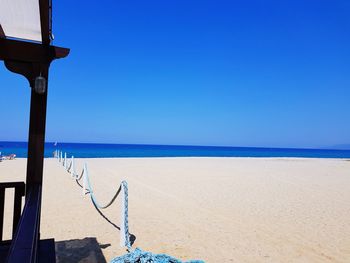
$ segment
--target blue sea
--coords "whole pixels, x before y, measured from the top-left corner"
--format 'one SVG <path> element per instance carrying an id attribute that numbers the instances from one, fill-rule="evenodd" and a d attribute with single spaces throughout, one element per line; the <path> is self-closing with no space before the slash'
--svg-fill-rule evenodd
<path id="1" fill-rule="evenodd" d="M 45 144 L 45 157 L 53 157 L 53 152 L 57 149 L 66 152 L 68 157 L 72 156 L 80 158 L 95 158 L 118 157 L 122 157 L 126 158 L 131 157 L 295 157 L 318 158 L 350 158 L 350 150 L 313 149 L 278 148 L 233 147 L 198 146 L 151 145 L 119 144 L 103 144 L 81 143 L 58 143 L 56 147 L 53 142 Z M 4 155 L 14 153 L 19 157 L 27 157 L 27 142 L 0 142 L 0 151 Z"/>

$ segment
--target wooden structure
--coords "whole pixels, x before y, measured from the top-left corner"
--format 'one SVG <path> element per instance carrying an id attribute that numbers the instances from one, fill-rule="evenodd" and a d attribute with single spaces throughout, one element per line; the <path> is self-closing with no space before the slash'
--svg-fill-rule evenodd
<path id="1" fill-rule="evenodd" d="M 54 239 L 40 240 L 40 218 L 43 168 L 46 114 L 49 67 L 53 60 L 65 57 L 69 54 L 69 49 L 51 46 L 51 0 L 13 0 L 1 2 L 0 11 L 0 60 L 3 60 L 7 69 L 13 72 L 24 76 L 29 82 L 31 89 L 30 120 L 29 130 L 28 153 L 26 182 L 18 182 L 0 183 L 0 262 L 22 263 L 47 262 L 55 262 Z M 2 241 L 5 191 L 8 188 L 15 188 L 13 226 L 13 239 Z M 23 211 L 21 211 L 21 201 L 25 194 L 25 201 Z"/>

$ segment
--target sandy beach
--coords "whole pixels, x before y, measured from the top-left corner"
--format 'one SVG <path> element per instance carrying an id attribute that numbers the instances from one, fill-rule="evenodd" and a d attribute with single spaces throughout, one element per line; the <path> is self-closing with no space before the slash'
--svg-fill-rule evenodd
<path id="1" fill-rule="evenodd" d="M 157 253 L 167 253 L 182 260 L 201 259 L 207 262 L 349 262 L 350 256 L 350 161 L 337 159 L 267 158 L 109 158 L 104 159 L 76 159 L 78 173 L 86 161 L 95 194 L 102 204 L 108 202 L 119 186 L 120 180 L 127 180 L 129 185 L 129 208 L 130 232 L 137 238 L 133 246 Z M 72 262 L 88 262 L 95 257 L 98 262 L 108 261 L 114 257 L 125 253 L 125 249 L 119 246 L 119 231 L 115 225 L 119 226 L 120 218 L 120 199 L 104 212 L 106 219 L 98 213 L 92 204 L 89 196 L 83 196 L 81 189 L 59 163 L 54 159 L 45 159 L 44 174 L 41 234 L 41 238 L 55 238 L 58 254 L 70 258 Z M 0 181 L 25 181 L 26 159 L 0 162 Z M 11 206 L 12 198 L 7 198 L 5 206 L 5 238 L 10 238 L 11 228 Z M 93 249 L 94 241 L 102 254 L 98 255 L 94 252 L 82 253 L 89 248 Z M 10 197 L 13 193 L 8 191 L 6 197 Z M 64 245 L 67 240 L 73 240 Z"/>

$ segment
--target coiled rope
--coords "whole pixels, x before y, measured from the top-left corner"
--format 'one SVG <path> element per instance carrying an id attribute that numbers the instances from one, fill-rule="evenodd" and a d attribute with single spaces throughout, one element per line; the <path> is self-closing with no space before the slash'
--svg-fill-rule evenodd
<path id="1" fill-rule="evenodd" d="M 177 259 L 165 254 L 152 254 L 154 253 L 144 251 L 138 248 L 132 251 L 132 252 L 119 257 L 117 257 L 111 260 L 110 263 L 182 263 L 180 260 Z M 184 262 L 183 263 L 205 263 L 203 262 L 205 261 L 200 260 L 192 260 Z"/>

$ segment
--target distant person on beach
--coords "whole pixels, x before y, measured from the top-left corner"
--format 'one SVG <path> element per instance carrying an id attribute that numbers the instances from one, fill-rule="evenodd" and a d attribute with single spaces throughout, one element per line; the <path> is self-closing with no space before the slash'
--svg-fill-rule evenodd
<path id="1" fill-rule="evenodd" d="M 2 156 L 0 153 L 0 160 L 14 160 L 16 158 L 16 154 L 11 154 L 6 156 Z"/>

